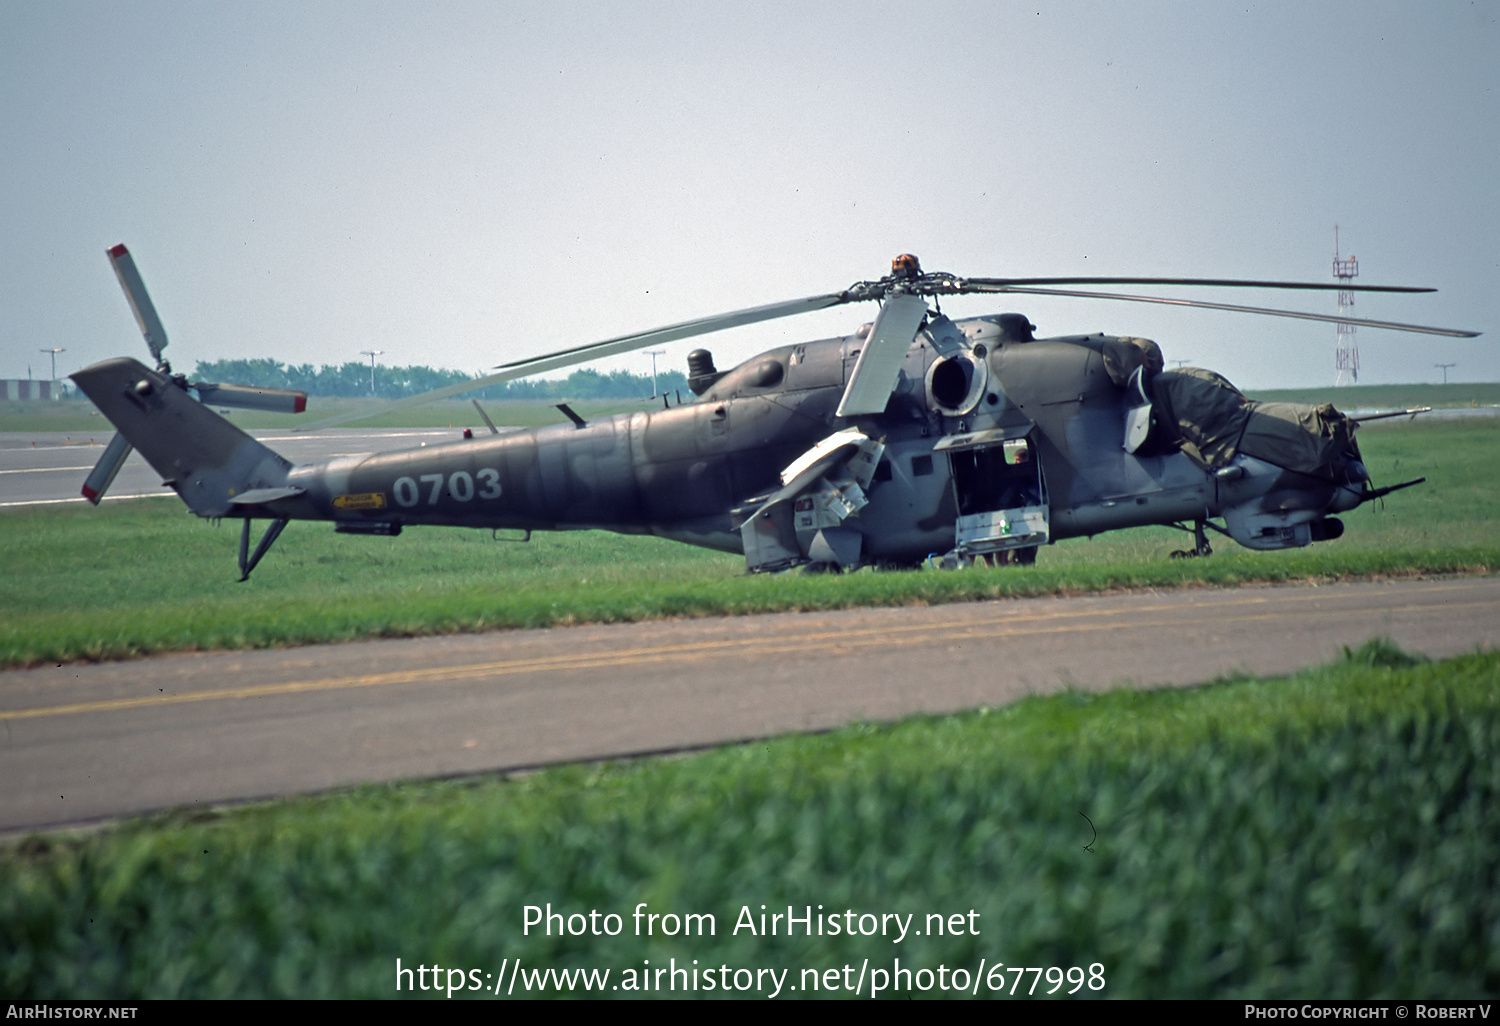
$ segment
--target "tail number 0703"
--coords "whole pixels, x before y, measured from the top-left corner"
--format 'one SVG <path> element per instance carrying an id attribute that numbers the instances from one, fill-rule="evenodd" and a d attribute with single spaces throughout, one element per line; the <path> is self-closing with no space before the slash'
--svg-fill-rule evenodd
<path id="1" fill-rule="evenodd" d="M 501 494 L 500 477 L 498 470 L 491 468 L 482 468 L 474 475 L 462 470 L 454 472 L 446 477 L 447 492 L 452 499 L 459 502 L 467 502 L 476 498 L 488 500 L 499 498 Z M 412 507 L 422 503 L 425 494 L 426 505 L 436 506 L 444 490 L 445 476 L 439 473 L 421 475 L 417 478 L 402 477 L 395 480 L 392 489 L 395 500 L 402 507 Z M 480 485 L 476 491 L 475 475 Z"/>

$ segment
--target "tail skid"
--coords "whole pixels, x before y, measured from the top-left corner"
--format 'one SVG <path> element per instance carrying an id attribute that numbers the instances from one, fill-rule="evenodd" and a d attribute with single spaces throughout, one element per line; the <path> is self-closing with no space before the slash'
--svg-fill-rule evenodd
<path id="1" fill-rule="evenodd" d="M 273 520 L 266 530 L 252 555 L 249 551 L 249 542 L 251 531 L 251 520 L 247 517 L 243 522 L 239 551 L 239 565 L 241 572 L 240 582 L 246 581 L 250 573 L 276 540 L 289 521 L 288 518 L 278 518 Z"/>

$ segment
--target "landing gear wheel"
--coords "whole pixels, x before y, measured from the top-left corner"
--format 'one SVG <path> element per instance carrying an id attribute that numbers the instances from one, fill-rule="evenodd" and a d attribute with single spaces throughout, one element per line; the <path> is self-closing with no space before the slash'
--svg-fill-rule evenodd
<path id="1" fill-rule="evenodd" d="M 980 554 L 975 560 L 982 560 L 987 566 L 992 567 L 1006 565 L 1034 565 L 1038 549 L 1037 545 Z"/>
<path id="2" fill-rule="evenodd" d="M 1193 531 L 1195 538 L 1195 548 L 1191 550 L 1177 550 L 1170 553 L 1171 558 L 1191 558 L 1212 555 L 1212 548 L 1207 537 L 1204 520 L 1195 521 Z"/>
<path id="3" fill-rule="evenodd" d="M 966 569 L 974 564 L 974 557 L 953 550 L 939 558 L 935 554 L 929 555 L 927 562 L 932 568 L 942 570 L 951 570 Z"/>

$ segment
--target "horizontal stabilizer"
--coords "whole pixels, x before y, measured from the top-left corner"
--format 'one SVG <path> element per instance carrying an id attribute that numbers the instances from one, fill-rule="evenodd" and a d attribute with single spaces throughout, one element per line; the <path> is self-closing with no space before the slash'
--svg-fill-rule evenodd
<path id="1" fill-rule="evenodd" d="M 278 487 L 252 489 L 231 496 L 229 501 L 234 505 L 257 505 L 295 497 L 305 494 L 305 489 L 297 486 L 284 486 Z"/>

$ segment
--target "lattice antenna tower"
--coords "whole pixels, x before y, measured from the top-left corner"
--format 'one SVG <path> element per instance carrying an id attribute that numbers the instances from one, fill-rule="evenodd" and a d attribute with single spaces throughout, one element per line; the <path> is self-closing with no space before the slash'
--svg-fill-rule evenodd
<path id="1" fill-rule="evenodd" d="M 1358 382 L 1359 360 L 1355 325 L 1341 321 L 1336 323 L 1335 386 L 1354 384 Z M 1339 247 L 1338 228 L 1335 224 L 1335 254 L 1333 262 L 1333 274 L 1341 284 L 1349 284 L 1358 274 L 1358 260 L 1352 253 L 1347 259 L 1341 257 Z M 1353 316 L 1354 292 L 1340 288 L 1338 295 L 1339 316 Z"/>

